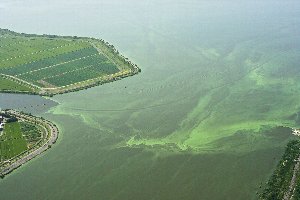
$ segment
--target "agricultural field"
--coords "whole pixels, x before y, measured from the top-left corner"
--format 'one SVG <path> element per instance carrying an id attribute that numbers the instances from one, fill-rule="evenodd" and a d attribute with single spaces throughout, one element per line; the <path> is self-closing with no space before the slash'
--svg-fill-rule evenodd
<path id="1" fill-rule="evenodd" d="M 3 130 L 0 135 L 0 163 L 5 160 L 9 159 L 29 149 L 42 140 L 42 133 L 41 129 L 34 125 L 34 124 L 23 121 L 17 121 L 15 122 L 6 123 Z"/>
<path id="2" fill-rule="evenodd" d="M 0 87 L 0 91 L 26 91 L 43 95 L 50 95 L 81 89 L 111 81 L 117 80 L 117 78 L 124 77 L 138 73 L 140 70 L 126 58 L 120 55 L 118 51 L 111 45 L 104 41 L 91 38 L 66 37 L 43 35 L 37 35 L 19 34 L 8 30 L 0 29 L 0 82 L 3 78 L 8 81 Z"/>
<path id="3" fill-rule="evenodd" d="M 0 160 L 2 161 L 13 157 L 21 153 L 26 150 L 27 150 L 27 143 L 25 139 L 22 135 L 21 127 L 19 122 L 11 122 L 13 123 L 9 123 L 5 124 L 4 130 L 3 133 L 0 138 Z"/>
<path id="4" fill-rule="evenodd" d="M 32 88 L 28 87 L 29 86 L 19 84 L 11 80 L 6 79 L 2 77 L 0 77 L 0 91 L 7 91 L 7 92 L 11 91 L 18 92 L 16 91 L 25 92 L 31 92 L 33 91 Z"/>

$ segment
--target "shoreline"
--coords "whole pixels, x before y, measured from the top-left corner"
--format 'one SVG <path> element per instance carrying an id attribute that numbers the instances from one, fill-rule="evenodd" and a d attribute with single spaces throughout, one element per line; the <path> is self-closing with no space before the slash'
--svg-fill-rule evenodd
<path id="1" fill-rule="evenodd" d="M 24 120 L 28 122 L 33 122 L 33 119 L 37 124 L 37 125 L 44 129 L 46 135 L 45 136 L 41 142 L 41 144 L 36 144 L 33 148 L 29 149 L 14 157 L 4 162 L 0 165 L 0 178 L 3 178 L 2 179 L 16 169 L 20 167 L 24 164 L 41 154 L 50 148 L 54 144 L 55 144 L 58 138 L 59 131 L 56 125 L 53 123 L 49 121 L 39 117 L 31 116 L 33 115 L 24 114 L 14 110 L 8 110 L 6 111 L 10 113 L 9 114 L 13 115 L 20 120 Z"/>
<path id="2" fill-rule="evenodd" d="M 74 92 L 109 83 L 131 76 L 133 76 L 141 72 L 141 68 L 140 68 L 126 57 L 121 54 L 114 46 L 102 39 L 91 37 L 64 36 L 45 34 L 42 35 L 34 34 L 19 33 L 5 29 L 0 28 L 0 32 L 16 36 L 29 37 L 42 37 L 51 39 L 60 38 L 72 40 L 83 41 L 89 42 L 98 52 L 98 53 L 102 54 L 113 63 L 116 65 L 119 70 L 117 73 L 98 77 L 89 79 L 82 81 L 73 83 L 69 85 L 59 86 L 51 88 L 42 87 L 14 76 L 9 75 L 0 73 L 1 77 L 26 86 L 32 89 L 32 91 L 4 90 L 6 89 L 0 90 L 0 93 L 7 93 L 26 94 L 44 96 L 51 97 L 55 95 L 63 94 L 67 93 Z"/>
<path id="3" fill-rule="evenodd" d="M 108 78 L 99 77 L 94 79 L 89 79 L 85 81 L 76 83 L 66 86 L 54 88 L 40 88 L 43 89 L 39 92 L 34 91 L 34 92 L 27 91 L 7 90 L 0 90 L 0 93 L 5 94 L 21 94 L 34 95 L 38 95 L 44 97 L 52 97 L 56 95 L 69 93 L 83 90 L 98 86 L 105 84 L 114 82 L 130 76 L 133 76 L 141 72 L 138 69 L 134 71 L 129 71 L 128 73 L 124 73 L 113 77 L 108 76 Z M 122 71 L 121 71 L 117 73 L 122 73 Z M 60 89 L 60 88 L 64 88 L 65 89 Z"/>

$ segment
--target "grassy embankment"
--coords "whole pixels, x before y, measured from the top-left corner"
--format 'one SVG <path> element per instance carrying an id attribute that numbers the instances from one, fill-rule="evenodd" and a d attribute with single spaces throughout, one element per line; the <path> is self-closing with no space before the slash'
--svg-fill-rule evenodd
<path id="1" fill-rule="evenodd" d="M 16 93 L 18 92 L 22 93 L 25 92 L 29 92 L 29 93 L 33 92 L 33 89 L 25 85 L 22 85 L 15 82 L 11 80 L 6 79 L 2 77 L 0 77 L 0 91 L 7 92 L 7 93 L 12 92 Z"/>

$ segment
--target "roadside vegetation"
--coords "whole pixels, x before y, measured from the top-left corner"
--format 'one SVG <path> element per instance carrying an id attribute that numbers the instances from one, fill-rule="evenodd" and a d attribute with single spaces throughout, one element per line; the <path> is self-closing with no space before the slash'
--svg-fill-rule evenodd
<path id="1" fill-rule="evenodd" d="M 42 131 L 35 125 L 31 123 L 27 122 L 20 122 L 21 129 L 23 137 L 24 137 L 27 143 L 28 148 L 30 148 L 40 141 L 42 138 Z"/>
<path id="2" fill-rule="evenodd" d="M 261 195 L 260 194 L 260 199 L 269 200 L 279 200 L 284 199 L 284 196 L 289 189 L 293 175 L 294 171 L 294 168 L 300 154 L 300 141 L 298 140 L 294 140 L 289 142 L 286 148 L 283 156 L 278 164 L 276 168 L 266 185 Z M 297 179 L 297 184 L 296 189 L 294 194 L 296 198 L 294 199 L 299 199 L 300 190 L 299 185 L 300 187 L 300 179 L 298 174 L 296 181 Z"/>

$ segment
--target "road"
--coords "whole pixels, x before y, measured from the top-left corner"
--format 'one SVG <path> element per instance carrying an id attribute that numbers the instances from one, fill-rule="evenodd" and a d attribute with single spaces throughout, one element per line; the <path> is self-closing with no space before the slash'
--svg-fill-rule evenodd
<path id="1" fill-rule="evenodd" d="M 296 179 L 299 171 L 300 163 L 300 154 L 298 158 L 296 161 L 295 167 L 294 167 L 293 171 L 293 175 L 291 180 L 290 183 L 288 190 L 284 195 L 283 200 L 290 200 L 292 199 L 296 184 Z"/>
<path id="2" fill-rule="evenodd" d="M 37 149 L 32 149 L 24 153 L 24 156 L 21 156 L 21 158 L 14 158 L 10 159 L 12 160 L 10 164 L 1 169 L 0 173 L 0 177 L 3 177 L 19 167 L 32 159 L 37 156 L 41 154 L 52 146 L 56 141 L 58 137 L 59 131 L 57 127 L 49 121 L 43 120 L 40 118 L 34 118 L 36 117 L 21 114 L 18 112 L 10 110 L 9 112 L 14 115 L 18 118 L 28 120 L 26 121 L 37 120 L 38 124 L 44 129 L 47 134 L 48 139 L 39 147 L 35 148 Z M 48 129 L 49 130 L 51 131 L 49 133 Z"/>

